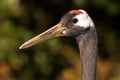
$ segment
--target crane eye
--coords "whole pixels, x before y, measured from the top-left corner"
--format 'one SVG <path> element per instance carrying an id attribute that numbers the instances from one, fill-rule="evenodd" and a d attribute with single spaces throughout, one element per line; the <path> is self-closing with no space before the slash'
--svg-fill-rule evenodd
<path id="1" fill-rule="evenodd" d="M 72 24 L 73 22 L 74 24 L 78 22 L 78 19 L 77 18 L 73 18 L 72 20 Z"/>

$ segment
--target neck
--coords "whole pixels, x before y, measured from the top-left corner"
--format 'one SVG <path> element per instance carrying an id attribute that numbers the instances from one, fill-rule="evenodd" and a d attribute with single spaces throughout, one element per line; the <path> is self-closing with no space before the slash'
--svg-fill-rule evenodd
<path id="1" fill-rule="evenodd" d="M 80 52 L 81 65 L 82 73 L 82 80 L 96 80 L 96 72 L 97 58 L 96 60 L 97 56 L 97 37 L 96 30 L 94 29 L 90 30 L 89 32 L 79 36 L 76 38 L 77 42 L 79 46 Z"/>

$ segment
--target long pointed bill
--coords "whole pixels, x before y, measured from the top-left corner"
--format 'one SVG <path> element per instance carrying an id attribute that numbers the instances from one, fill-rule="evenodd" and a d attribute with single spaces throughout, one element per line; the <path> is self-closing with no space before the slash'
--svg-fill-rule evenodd
<path id="1" fill-rule="evenodd" d="M 49 29 L 35 37 L 27 41 L 18 48 L 21 49 L 22 49 L 30 47 L 34 45 L 43 41 L 45 41 L 54 37 L 63 36 L 64 36 L 62 32 L 67 28 L 63 27 L 61 23 L 58 23 L 58 24 Z"/>

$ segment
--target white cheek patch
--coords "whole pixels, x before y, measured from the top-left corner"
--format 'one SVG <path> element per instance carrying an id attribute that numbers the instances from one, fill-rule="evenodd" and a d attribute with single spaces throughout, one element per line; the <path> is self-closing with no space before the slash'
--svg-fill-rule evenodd
<path id="1" fill-rule="evenodd" d="M 78 20 L 78 22 L 74 24 L 74 25 L 86 28 L 89 27 L 94 27 L 94 24 L 92 20 L 89 16 L 84 10 L 79 10 L 83 12 L 82 14 L 79 14 L 74 17 L 75 18 L 79 19 Z"/>

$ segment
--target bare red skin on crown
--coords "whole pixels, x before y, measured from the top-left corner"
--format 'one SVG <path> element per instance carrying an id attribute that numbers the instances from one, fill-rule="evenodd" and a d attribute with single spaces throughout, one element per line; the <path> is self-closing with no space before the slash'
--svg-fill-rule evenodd
<path id="1" fill-rule="evenodd" d="M 72 14 L 74 14 L 79 15 L 77 14 L 82 14 L 84 12 L 77 10 L 72 10 L 67 13 Z"/>

